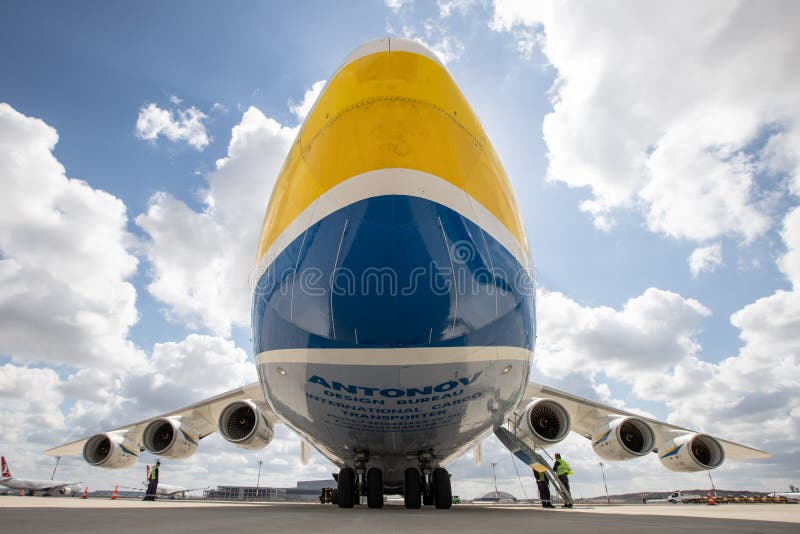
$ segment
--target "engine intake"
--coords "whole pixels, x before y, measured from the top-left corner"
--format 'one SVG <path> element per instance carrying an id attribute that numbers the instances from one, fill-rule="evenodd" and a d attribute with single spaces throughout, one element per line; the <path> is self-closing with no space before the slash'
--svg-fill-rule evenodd
<path id="1" fill-rule="evenodd" d="M 683 472 L 694 472 L 708 470 L 719 467 L 724 462 L 725 456 L 723 447 L 718 440 L 706 434 L 694 433 L 677 437 L 659 446 L 659 459 L 664 466 L 672 471 Z"/>
<path id="2" fill-rule="evenodd" d="M 155 455 L 172 458 L 184 458 L 193 455 L 199 444 L 199 437 L 195 431 L 183 424 L 176 418 L 159 418 L 148 424 L 144 431 L 142 440 L 144 448 Z"/>
<path id="3" fill-rule="evenodd" d="M 83 448 L 83 456 L 86 462 L 94 466 L 113 469 L 126 468 L 131 466 L 138 460 L 139 452 L 139 446 L 135 444 L 124 436 L 114 432 L 108 432 L 95 435 L 89 438 Z"/>
<path id="4" fill-rule="evenodd" d="M 571 421 L 568 411 L 559 403 L 550 399 L 534 399 L 528 406 L 519 425 L 522 432 L 540 446 L 549 446 L 560 442 L 565 439 L 571 428 Z"/>
<path id="5" fill-rule="evenodd" d="M 241 448 L 252 450 L 264 448 L 270 443 L 274 435 L 272 427 L 257 403 L 251 400 L 244 400 L 231 403 L 221 412 L 218 423 L 218 430 L 224 439 Z"/>
<path id="6" fill-rule="evenodd" d="M 597 428 L 593 433 L 593 441 L 592 445 L 595 453 L 605 459 L 614 461 L 619 460 L 626 460 L 643 456 L 653 450 L 655 442 L 655 435 L 650 426 L 642 419 L 635 417 L 623 417 L 612 420 L 608 423 Z"/>

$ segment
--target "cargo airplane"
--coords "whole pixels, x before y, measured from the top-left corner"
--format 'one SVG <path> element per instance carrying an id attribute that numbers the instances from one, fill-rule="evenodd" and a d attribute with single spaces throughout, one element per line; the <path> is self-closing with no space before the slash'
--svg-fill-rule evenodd
<path id="1" fill-rule="evenodd" d="M 181 486 L 162 483 L 160 481 L 156 489 L 156 496 L 174 499 L 185 498 L 187 493 L 194 491 L 209 489 L 210 486 L 193 488 L 188 488 Z M 146 465 L 146 475 L 141 487 L 119 486 L 126 489 L 138 491 L 146 490 L 149 484 L 150 466 Z"/>
<path id="2" fill-rule="evenodd" d="M 0 484 L 14 490 L 24 491 L 31 495 L 38 493 L 47 495 L 54 494 L 69 496 L 81 492 L 83 488 L 76 482 L 68 482 L 53 480 L 40 480 L 17 478 L 12 476 L 5 457 L 0 457 Z"/>
<path id="3" fill-rule="evenodd" d="M 767 458 L 761 451 L 584 399 L 528 380 L 536 337 L 535 292 L 528 241 L 509 179 L 482 125 L 445 67 L 429 49 L 407 39 L 385 38 L 362 45 L 349 55 L 330 79 L 301 128 L 280 171 L 263 221 L 252 279 L 252 336 L 259 381 L 189 406 L 53 448 L 48 455 L 81 454 L 92 466 L 124 468 L 136 463 L 141 449 L 168 458 L 184 458 L 196 452 L 201 439 L 218 430 L 225 440 L 247 450 L 268 446 L 276 423 L 287 425 L 338 467 L 338 506 L 349 509 L 365 495 L 369 508 L 382 508 L 384 494 L 401 494 L 408 509 L 430 504 L 443 509 L 451 506 L 451 484 L 446 465 L 498 429 L 510 427 L 509 440 L 535 448 L 555 445 L 573 431 L 591 440 L 594 451 L 605 460 L 628 460 L 655 452 L 666 469 L 689 472 L 718 468 L 725 459 Z"/>

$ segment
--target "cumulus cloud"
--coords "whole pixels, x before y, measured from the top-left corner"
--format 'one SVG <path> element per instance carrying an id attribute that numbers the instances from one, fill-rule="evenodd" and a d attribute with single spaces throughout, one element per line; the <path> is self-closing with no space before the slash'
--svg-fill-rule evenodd
<path id="1" fill-rule="evenodd" d="M 597 226 L 606 230 L 614 224 L 614 209 L 640 206 L 652 231 L 679 238 L 705 240 L 734 234 L 747 242 L 762 234 L 771 226 L 771 211 L 761 198 L 768 185 L 761 178 L 766 172 L 778 176 L 778 182 L 797 181 L 800 117 L 800 78 L 790 66 L 800 51 L 800 39 L 792 23 L 800 14 L 800 6 L 793 2 L 771 2 L 768 6 L 744 2 L 707 2 L 700 6 L 687 2 L 664 4 L 641 2 L 623 8 L 602 2 L 574 5 L 569 2 L 519 2 L 496 0 L 491 28 L 528 38 L 522 49 L 531 49 L 531 33 L 538 36 L 543 52 L 558 74 L 552 90 L 553 112 L 546 117 L 543 127 L 549 158 L 547 180 L 563 182 L 571 187 L 587 187 L 592 195 L 580 207 L 593 216 Z"/>
<path id="2" fill-rule="evenodd" d="M 129 329 L 137 320 L 136 291 L 128 280 L 137 269 L 137 259 L 128 251 L 133 239 L 126 230 L 126 207 L 119 199 L 82 181 L 66 177 L 64 168 L 52 153 L 58 139 L 56 131 L 41 120 L 25 116 L 6 104 L 0 104 L 0 174 L 3 178 L 3 193 L 0 197 L 0 354 L 11 356 L 15 362 L 48 362 L 66 365 L 128 368 L 140 364 L 144 356 L 127 338 Z"/>
<path id="3" fill-rule="evenodd" d="M 681 361 L 697 359 L 700 347 L 696 339 L 702 328 L 703 321 L 711 312 L 696 300 L 685 298 L 675 293 L 650 287 L 641 296 L 628 300 L 620 311 L 604 306 L 594 308 L 583 306 L 560 293 L 544 291 L 540 292 L 538 304 L 538 332 L 536 366 L 538 371 L 549 377 L 561 377 L 575 372 L 594 378 L 603 373 L 641 389 L 642 384 L 636 380 L 640 372 L 664 374 L 672 372 Z"/>
<path id="4" fill-rule="evenodd" d="M 207 176 L 207 188 L 200 192 L 205 208 L 198 212 L 166 193 L 158 193 L 152 197 L 148 211 L 136 217 L 136 223 L 149 235 L 144 251 L 151 266 L 152 280 L 147 289 L 155 297 L 168 305 L 168 315 L 192 327 L 204 327 L 219 335 L 228 336 L 233 325 L 249 325 L 249 275 L 253 269 L 260 226 L 277 174 L 296 133 L 296 129 L 284 127 L 252 106 L 243 115 L 240 123 L 234 127 L 226 158 L 218 160 L 216 170 Z"/>
<path id="5" fill-rule="evenodd" d="M 159 136 L 163 136 L 173 142 L 183 141 L 198 150 L 202 150 L 209 144 L 210 140 L 204 121 L 208 116 L 193 106 L 187 108 L 171 110 L 160 108 L 156 103 L 149 103 L 140 108 L 136 124 L 136 136 L 143 140 L 155 141 Z M 171 97 L 169 101 L 178 106 L 181 100 L 176 97 Z"/>
<path id="6" fill-rule="evenodd" d="M 778 266 L 792 284 L 795 291 L 800 291 L 800 208 L 794 208 L 785 217 L 781 234 L 786 247 L 786 253 L 778 260 Z"/>
<path id="7" fill-rule="evenodd" d="M 437 4 L 439 9 L 439 13 L 440 17 L 445 18 L 450 17 L 453 12 L 458 12 L 463 15 L 467 14 L 472 7 L 477 3 L 477 0 L 437 0 Z"/>
<path id="8" fill-rule="evenodd" d="M 149 363 L 149 373 L 132 376 L 123 383 L 123 395 L 130 398 L 138 399 L 140 408 L 144 407 L 156 412 L 179 407 L 213 395 L 257 380 L 254 363 L 248 360 L 247 353 L 232 341 L 217 337 L 194 334 L 190 334 L 182 342 L 164 342 L 155 344 Z"/>
<path id="9" fill-rule="evenodd" d="M 321 80 L 316 82 L 305 92 L 304 97 L 301 103 L 297 104 L 290 100 L 289 103 L 289 109 L 298 119 L 301 123 L 303 121 L 311 110 L 318 97 L 325 85 L 326 80 Z"/>
<path id="10" fill-rule="evenodd" d="M 705 362 L 697 339 L 708 311 L 698 302 L 661 290 L 649 289 L 642 296 L 631 300 L 619 311 L 603 307 L 594 308 L 581 305 L 558 293 L 543 293 L 539 301 L 539 338 L 536 369 L 547 378 L 581 384 L 587 390 L 603 379 L 626 385 L 635 396 L 647 402 L 661 403 L 668 408 L 668 421 L 763 448 L 773 454 L 773 460 L 758 469 L 774 468 L 781 474 L 771 482 L 785 485 L 800 475 L 795 459 L 800 450 L 800 398 L 795 391 L 800 378 L 800 263 L 797 259 L 800 248 L 800 208 L 795 208 L 784 218 L 782 234 L 787 252 L 776 262 L 793 285 L 791 290 L 779 290 L 744 307 L 731 316 L 730 321 L 738 330 L 743 344 L 738 353 L 714 363 Z M 731 472 L 730 480 L 744 481 Z"/>
<path id="11" fill-rule="evenodd" d="M 405 5 L 411 5 L 413 2 L 413 0 L 384 0 L 385 6 L 390 9 L 396 13 L 400 11 Z"/>
<path id="12" fill-rule="evenodd" d="M 412 25 L 403 25 L 402 30 L 403 37 L 416 41 L 434 52 L 441 62 L 446 65 L 459 59 L 464 51 L 464 46 L 461 40 L 449 34 L 446 28 L 442 25 L 430 19 L 423 22 L 422 27 L 423 29 L 421 33 Z"/>
<path id="13" fill-rule="evenodd" d="M 50 477 L 54 460 L 41 454 L 45 448 L 185 405 L 255 380 L 255 367 L 246 352 L 229 339 L 193 334 L 181 341 L 156 343 L 149 355 L 137 348 L 127 336 L 137 318 L 135 290 L 128 280 L 137 269 L 137 260 L 128 250 L 135 240 L 126 230 L 126 208 L 119 199 L 68 176 L 52 152 L 58 140 L 57 132 L 42 121 L 21 114 L 6 104 L 0 104 L 0 169 L 4 190 L 0 200 L 0 354 L 12 361 L 0 364 L 0 418 L 4 423 L 0 446 L 18 474 L 36 478 Z M 205 193 L 207 211 L 193 212 L 167 195 L 156 195 L 144 220 L 160 245 L 181 244 L 175 231 L 182 231 L 199 250 L 175 248 L 186 263 L 156 255 L 164 279 L 181 282 L 174 274 L 191 274 L 199 263 L 209 267 L 206 278 L 201 274 L 181 288 L 189 293 L 200 287 L 218 287 L 217 274 L 241 282 L 240 298 L 229 305 L 220 294 L 199 294 L 199 300 L 232 308 L 243 325 L 247 315 L 247 274 L 252 266 L 255 243 L 223 250 L 220 245 L 255 239 L 274 175 L 263 176 L 264 169 L 276 171 L 294 134 L 252 109 L 234 130 L 227 157 L 219 161 Z M 217 437 L 204 440 L 200 454 L 169 473 L 169 482 L 198 487 L 214 481 L 240 483 L 239 475 L 220 479 L 219 458 L 224 457 L 227 465 L 242 465 L 242 473 L 255 475 L 255 457 L 264 453 L 239 451 Z M 261 479 L 290 486 L 300 471 L 322 479 L 332 471 L 329 461 L 314 453 L 309 470 L 299 470 L 299 438 L 286 428 L 280 429 L 271 450 L 285 454 L 285 465 L 271 465 Z M 115 473 L 88 466 L 79 457 L 68 457 L 59 465 L 58 478 L 80 481 L 94 488 L 107 488 L 114 483 L 137 485 L 143 476 L 139 468 Z M 231 317 L 199 316 L 225 331 Z M 173 291 L 168 298 L 177 300 L 182 291 Z M 41 361 L 60 370 L 37 367 Z M 191 306 L 176 313 L 193 313 Z"/>
<path id="14" fill-rule="evenodd" d="M 226 114 L 229 112 L 229 108 L 225 105 L 219 102 L 215 102 L 212 107 L 211 110 L 212 112 L 222 114 Z"/>
<path id="15" fill-rule="evenodd" d="M 702 272 L 713 272 L 717 266 L 721 265 L 723 261 L 721 243 L 718 242 L 710 245 L 694 249 L 688 260 L 690 268 L 693 278 L 695 278 Z"/>

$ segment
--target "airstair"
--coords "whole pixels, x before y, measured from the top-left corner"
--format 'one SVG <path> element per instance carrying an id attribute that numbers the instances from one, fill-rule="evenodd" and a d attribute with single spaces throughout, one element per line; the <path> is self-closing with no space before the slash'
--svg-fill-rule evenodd
<path id="1" fill-rule="evenodd" d="M 500 427 L 494 431 L 498 439 L 519 459 L 534 470 L 534 465 L 539 464 L 535 470 L 541 471 L 541 466 L 545 468 L 544 472 L 552 486 L 561 497 L 565 504 L 571 505 L 574 501 L 570 493 L 562 483 L 550 466 L 549 462 L 544 459 L 536 450 L 535 446 L 531 447 L 522 439 L 513 432 L 504 427 Z"/>

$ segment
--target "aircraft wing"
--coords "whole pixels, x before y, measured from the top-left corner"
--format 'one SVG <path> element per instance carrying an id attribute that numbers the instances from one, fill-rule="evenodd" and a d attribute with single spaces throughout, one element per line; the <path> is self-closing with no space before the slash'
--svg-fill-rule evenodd
<path id="1" fill-rule="evenodd" d="M 151 421 L 165 417 L 180 417 L 181 421 L 197 431 L 201 439 L 215 432 L 217 428 L 217 420 L 222 410 L 230 403 L 236 400 L 252 399 L 261 401 L 265 401 L 263 391 L 259 382 L 254 382 L 188 406 L 120 427 L 108 430 L 108 431 L 122 433 L 133 442 L 141 444 L 141 438 L 145 428 Z M 45 454 L 56 456 L 76 455 L 82 453 L 84 446 L 90 436 L 46 450 Z M 270 423 L 278 418 L 272 414 Z"/>
<path id="2" fill-rule="evenodd" d="M 168 496 L 172 496 L 178 494 L 184 493 L 188 493 L 193 491 L 206 490 L 211 488 L 210 484 L 209 486 L 193 488 L 185 488 L 166 491 L 165 492 Z"/>
<path id="3" fill-rule="evenodd" d="M 517 413 L 521 413 L 531 398 L 549 398 L 560 402 L 568 412 L 572 421 L 572 431 L 591 439 L 594 429 L 600 425 L 618 417 L 629 416 L 634 416 L 643 420 L 650 424 L 656 435 L 656 443 L 695 431 L 628 412 L 602 403 L 564 392 L 542 384 L 530 382 L 527 387 L 523 399 L 517 409 Z M 769 454 L 758 449 L 715 437 L 720 443 L 724 449 L 726 458 L 740 460 L 769 458 Z"/>

